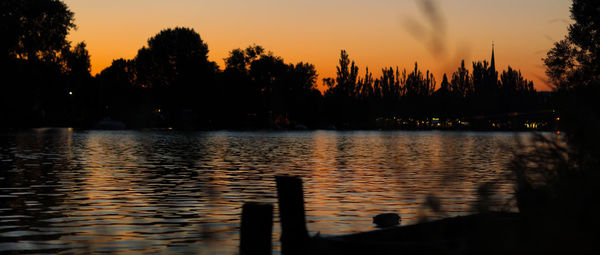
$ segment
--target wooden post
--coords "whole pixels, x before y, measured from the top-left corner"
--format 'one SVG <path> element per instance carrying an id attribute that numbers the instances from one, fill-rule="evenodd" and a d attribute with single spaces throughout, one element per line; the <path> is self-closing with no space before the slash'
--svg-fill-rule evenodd
<path id="1" fill-rule="evenodd" d="M 296 176 L 276 176 L 276 182 L 278 199 L 279 213 L 281 228 L 281 240 L 282 254 L 286 255 L 307 254 L 308 249 L 309 235 L 306 226 L 305 212 L 303 195 L 302 180 Z"/>
<path id="2" fill-rule="evenodd" d="M 257 203 L 251 203 L 245 203 L 242 208 L 242 213 L 240 235 L 240 254 L 243 255 L 254 255 L 252 254 L 268 255 L 272 254 L 272 237 L 273 215 L 273 204 Z"/>

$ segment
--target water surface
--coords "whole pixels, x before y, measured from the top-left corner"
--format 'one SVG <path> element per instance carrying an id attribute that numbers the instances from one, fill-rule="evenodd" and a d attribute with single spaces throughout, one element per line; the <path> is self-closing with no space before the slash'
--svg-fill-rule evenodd
<path id="1" fill-rule="evenodd" d="M 492 197 L 498 206 L 512 208 L 507 202 L 512 194 L 512 184 L 504 177 L 511 155 L 508 149 L 517 146 L 515 136 L 525 138 L 532 135 L 527 133 L 441 132 L 347 132 L 325 131 L 295 132 L 198 132 L 192 133 L 124 131 L 97 131 L 77 132 L 70 129 L 38 129 L 33 131 L 0 135 L 0 253 L 140 253 L 168 253 L 229 254 L 237 252 L 240 210 L 244 201 L 276 202 L 274 176 L 283 174 L 303 176 L 309 232 L 327 235 L 372 230 L 372 216 L 386 211 L 402 214 L 402 224 L 413 224 L 424 215 L 431 218 L 469 214 L 477 203 L 476 187 L 485 182 L 496 183 L 497 192 Z M 436 213 L 425 206 L 426 201 L 438 201 L 441 209 Z M 279 224 L 275 223 L 274 242 L 278 239 Z"/>

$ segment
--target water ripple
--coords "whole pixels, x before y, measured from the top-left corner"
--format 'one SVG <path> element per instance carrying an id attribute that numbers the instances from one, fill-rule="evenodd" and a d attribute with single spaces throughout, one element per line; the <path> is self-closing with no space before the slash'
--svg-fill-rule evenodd
<path id="1" fill-rule="evenodd" d="M 276 133 L 268 132 L 207 132 L 187 133 L 167 132 L 105 131 L 73 132 L 66 129 L 47 129 L 0 136 L 0 253 L 19 253 L 23 252 L 83 254 L 98 253 L 235 253 L 238 245 L 240 209 L 244 201 L 276 202 L 274 176 L 281 174 L 300 175 L 304 181 L 308 228 L 325 235 L 372 230 L 371 216 L 385 212 L 396 212 L 402 214 L 403 224 L 413 224 L 422 216 L 439 217 L 469 214 L 478 198 L 474 192 L 481 182 L 497 182 L 497 193 L 493 198 L 498 201 L 509 202 L 513 189 L 510 181 L 505 179 L 506 164 L 510 158 L 509 148 L 516 146 L 515 136 L 526 137 L 530 134 L 438 132 L 335 132 L 325 131 Z M 432 212 L 422 205 L 431 195 L 440 199 L 442 212 Z M 279 226 L 275 224 L 274 242 L 278 239 Z"/>

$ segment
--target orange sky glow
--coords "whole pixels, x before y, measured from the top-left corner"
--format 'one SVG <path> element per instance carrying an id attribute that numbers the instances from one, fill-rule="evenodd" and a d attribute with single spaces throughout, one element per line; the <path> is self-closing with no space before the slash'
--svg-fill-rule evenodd
<path id="1" fill-rule="evenodd" d="M 138 49 L 145 45 L 148 39 L 163 29 L 180 26 L 193 28 L 209 46 L 209 58 L 223 68 L 223 60 L 231 50 L 257 44 L 281 57 L 288 63 L 307 62 L 314 64 L 319 75 L 318 86 L 322 78 L 334 77 L 340 50 L 345 49 L 360 68 L 361 77 L 366 66 L 376 76 L 380 75 L 381 68 L 392 66 L 410 70 L 417 61 L 422 71 L 429 70 L 435 74 L 438 86 L 444 73 L 451 75 L 463 58 L 470 67 L 471 62 L 490 58 L 492 40 L 495 44 L 497 69 L 504 70 L 508 65 L 520 70 L 527 79 L 534 81 L 537 90 L 549 90 L 545 77 L 542 59 L 555 42 L 565 37 L 569 22 L 570 0 L 446 0 L 431 1 L 432 6 L 424 5 L 418 0 L 291 0 L 287 1 L 265 0 L 227 0 L 219 1 L 173 0 L 169 1 L 153 0 L 105 0 L 101 1 L 83 0 L 63 0 L 75 14 L 75 22 L 78 28 L 69 35 L 69 40 L 75 42 L 86 41 L 91 57 L 93 75 L 108 67 L 114 58 L 134 58 Z"/>

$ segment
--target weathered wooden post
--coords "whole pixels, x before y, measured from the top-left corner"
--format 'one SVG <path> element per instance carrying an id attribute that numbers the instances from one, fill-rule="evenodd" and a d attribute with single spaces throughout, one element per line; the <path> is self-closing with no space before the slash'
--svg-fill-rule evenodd
<path id="1" fill-rule="evenodd" d="M 271 204 L 247 202 L 243 205 L 242 210 L 240 237 L 240 255 L 253 255 L 255 254 L 268 255 L 272 254 L 272 237 L 273 215 L 273 205 Z"/>
<path id="2" fill-rule="evenodd" d="M 278 200 L 279 214 L 282 234 L 281 235 L 281 239 L 282 255 L 308 254 L 309 235 L 306 226 L 305 212 L 303 195 L 302 180 L 296 176 L 276 176 L 276 181 Z"/>

